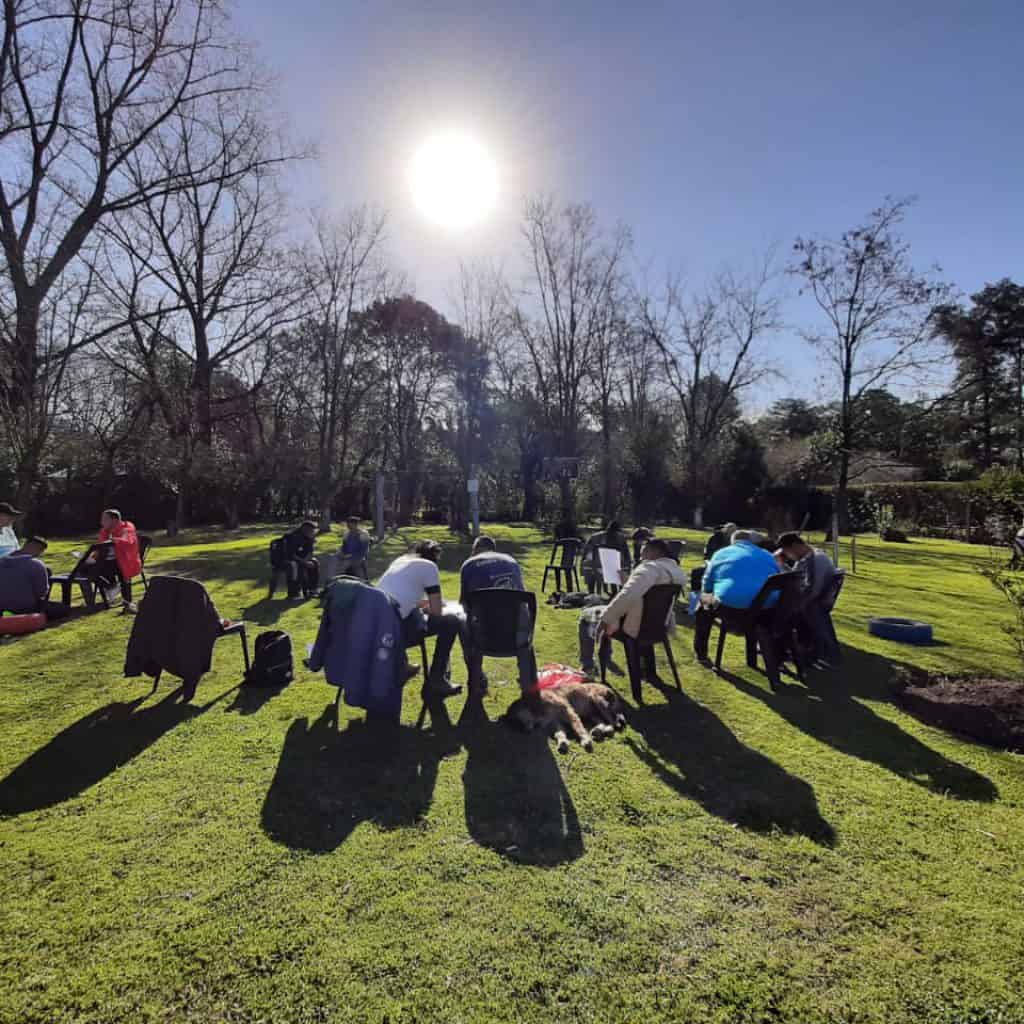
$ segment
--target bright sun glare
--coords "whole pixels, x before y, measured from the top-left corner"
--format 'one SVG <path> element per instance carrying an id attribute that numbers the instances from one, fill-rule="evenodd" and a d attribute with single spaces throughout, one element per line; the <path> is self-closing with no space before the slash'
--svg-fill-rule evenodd
<path id="1" fill-rule="evenodd" d="M 421 213 L 430 220 L 447 229 L 464 229 L 478 223 L 490 212 L 496 198 L 498 187 L 496 166 L 488 153 L 478 142 L 465 136 L 451 134 L 434 137 L 422 144 L 412 160 L 411 181 L 414 200 Z"/>

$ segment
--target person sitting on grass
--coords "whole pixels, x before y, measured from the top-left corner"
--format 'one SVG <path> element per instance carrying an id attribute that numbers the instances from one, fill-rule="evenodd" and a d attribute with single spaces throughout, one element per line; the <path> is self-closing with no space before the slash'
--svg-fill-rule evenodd
<path id="1" fill-rule="evenodd" d="M 695 615 L 694 650 L 700 664 L 711 667 L 708 649 L 711 630 L 716 616 L 728 620 L 730 610 L 748 610 L 766 580 L 779 571 L 773 554 L 760 546 L 761 537 L 756 531 L 738 530 L 731 535 L 731 543 L 714 554 L 703 572 L 700 601 Z M 777 595 L 772 595 L 766 608 L 777 602 Z"/>
<path id="2" fill-rule="evenodd" d="M 19 542 L 13 528 L 13 523 L 23 513 L 8 502 L 0 502 L 0 558 L 7 555 L 19 549 Z"/>
<path id="3" fill-rule="evenodd" d="M 31 553 L 39 546 L 29 541 L 16 555 L 0 558 L 0 613 L 27 614 L 42 612 L 50 621 L 66 617 L 70 612 L 65 604 L 48 601 L 49 583 L 49 574 L 43 563 Z"/>
<path id="4" fill-rule="evenodd" d="M 602 547 L 620 551 L 621 573 L 628 573 L 631 567 L 631 560 L 628 541 L 618 520 L 611 520 L 603 531 L 592 534 L 587 540 L 583 549 L 581 561 L 584 578 L 590 594 L 597 593 L 603 584 L 619 586 L 621 580 L 604 580 L 599 552 Z"/>
<path id="5" fill-rule="evenodd" d="M 661 585 L 685 586 L 686 578 L 680 566 L 669 554 L 667 542 L 651 537 L 641 550 L 641 560 L 617 594 L 602 610 L 599 617 L 595 640 L 599 647 L 604 644 L 607 651 L 607 638 L 613 637 L 620 629 L 628 636 L 634 638 L 638 635 L 642 621 L 644 597 L 653 587 Z M 654 649 L 646 646 L 640 652 L 644 678 L 652 682 L 656 681 Z M 593 647 L 585 648 L 582 628 L 580 659 L 585 672 L 596 675 L 593 656 Z"/>
<path id="6" fill-rule="evenodd" d="M 441 582 L 438 564 L 442 548 L 436 541 L 426 540 L 417 543 L 410 552 L 395 559 L 375 585 L 396 603 L 403 626 L 403 639 L 406 647 L 417 646 L 425 637 L 436 636 L 434 655 L 423 688 L 424 699 L 445 699 L 461 692 L 462 686 L 450 684 L 450 655 L 456 639 L 464 637 L 464 617 L 457 612 L 445 610 L 441 590 Z"/>
<path id="7" fill-rule="evenodd" d="M 313 556 L 317 532 L 316 523 L 306 520 L 296 529 L 284 535 L 283 540 L 284 544 L 283 563 L 288 585 L 288 599 L 296 599 L 301 595 L 308 597 L 316 592 L 319 580 L 319 564 Z"/>
<path id="8" fill-rule="evenodd" d="M 358 516 L 349 516 L 346 522 L 347 528 L 339 551 L 335 570 L 338 575 L 356 575 L 368 580 L 367 561 L 371 543 L 371 537 L 367 532 L 361 529 L 361 521 Z"/>
<path id="9" fill-rule="evenodd" d="M 104 591 L 109 603 L 115 601 L 119 593 L 123 600 L 125 613 L 134 613 L 136 609 L 131 600 L 131 580 L 141 573 L 142 565 L 137 534 L 134 524 L 124 519 L 118 509 L 107 509 L 102 512 L 98 540 L 105 547 L 92 555 L 85 569 L 87 575 Z"/>
<path id="10" fill-rule="evenodd" d="M 521 569 L 518 563 L 512 556 L 498 552 L 492 538 L 481 534 L 474 542 L 471 555 L 462 565 L 460 573 L 460 602 L 465 606 L 466 594 L 485 589 L 502 589 L 525 592 Z M 487 694 L 488 679 L 483 672 L 483 655 L 472 649 L 467 633 L 463 638 L 469 675 L 469 690 L 471 695 L 481 697 Z M 530 648 L 520 652 L 518 656 L 519 684 L 524 692 L 532 688 L 536 682 L 537 670 L 534 650 Z M 531 625 L 527 620 L 519 625 L 528 633 Z"/>

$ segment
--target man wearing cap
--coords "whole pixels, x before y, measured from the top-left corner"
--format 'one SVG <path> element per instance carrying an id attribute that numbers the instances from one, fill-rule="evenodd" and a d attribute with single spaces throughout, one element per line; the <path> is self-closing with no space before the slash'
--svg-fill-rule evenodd
<path id="1" fill-rule="evenodd" d="M 18 539 L 13 529 L 13 522 L 23 513 L 8 502 L 0 502 L 0 557 L 6 556 L 17 550 L 20 546 Z"/>
<path id="2" fill-rule="evenodd" d="M 428 540 L 417 543 L 410 552 L 395 559 L 375 585 L 390 597 L 397 607 L 403 626 L 404 641 L 407 647 L 417 646 L 425 637 L 436 636 L 434 655 L 423 689 L 424 698 L 445 698 L 458 694 L 463 687 L 450 684 L 450 653 L 456 639 L 463 637 L 464 617 L 457 612 L 444 610 L 438 564 L 441 548 L 435 541 Z"/>

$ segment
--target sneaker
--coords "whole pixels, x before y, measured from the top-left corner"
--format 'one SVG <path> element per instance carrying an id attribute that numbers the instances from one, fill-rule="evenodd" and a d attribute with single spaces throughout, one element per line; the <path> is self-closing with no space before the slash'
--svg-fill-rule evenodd
<path id="1" fill-rule="evenodd" d="M 137 614 L 137 605 L 133 602 L 129 602 L 124 605 L 121 614 L 124 615 L 133 615 Z"/>

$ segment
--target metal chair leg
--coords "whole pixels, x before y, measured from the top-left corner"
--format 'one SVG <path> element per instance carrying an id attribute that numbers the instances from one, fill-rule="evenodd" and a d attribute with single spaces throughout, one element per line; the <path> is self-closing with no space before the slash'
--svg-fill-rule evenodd
<path id="1" fill-rule="evenodd" d="M 667 659 L 671 669 L 675 682 L 677 690 L 681 690 L 681 684 L 674 657 L 668 638 L 666 637 L 663 643 Z"/>
<path id="2" fill-rule="evenodd" d="M 632 638 L 623 639 L 623 645 L 626 657 L 632 695 L 634 700 L 638 705 L 643 703 L 642 686 L 642 667 L 640 663 L 640 652 Z"/>
<path id="3" fill-rule="evenodd" d="M 542 581 L 542 593 L 544 593 L 546 589 L 546 585 L 548 577 L 549 572 L 551 567 L 547 565 L 544 570 Z"/>
<path id="4" fill-rule="evenodd" d="M 248 649 L 246 632 L 244 626 L 239 633 L 242 646 L 246 674 L 248 674 L 250 670 L 250 661 Z"/>

